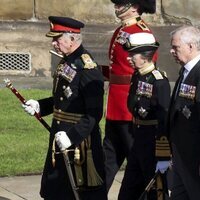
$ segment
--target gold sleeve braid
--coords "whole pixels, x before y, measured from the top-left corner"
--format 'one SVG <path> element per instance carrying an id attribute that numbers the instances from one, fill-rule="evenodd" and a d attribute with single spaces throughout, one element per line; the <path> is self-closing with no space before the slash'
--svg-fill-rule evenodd
<path id="1" fill-rule="evenodd" d="M 156 154 L 155 152 L 156 157 L 163 158 L 170 157 L 171 151 L 170 153 L 170 148 L 168 140 L 166 136 L 163 136 L 158 139 L 160 140 L 156 140 Z"/>

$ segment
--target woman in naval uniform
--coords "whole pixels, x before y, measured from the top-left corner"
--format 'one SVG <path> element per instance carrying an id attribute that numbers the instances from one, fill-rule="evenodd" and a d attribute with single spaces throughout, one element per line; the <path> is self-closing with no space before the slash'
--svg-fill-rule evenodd
<path id="1" fill-rule="evenodd" d="M 154 36 L 150 33 L 136 33 L 131 35 L 130 35 L 124 47 L 129 51 L 129 55 L 128 59 L 131 64 L 136 70 L 136 71 L 132 77 L 127 104 L 129 110 L 133 115 L 133 125 L 135 142 L 131 151 L 120 190 L 118 200 L 138 200 L 147 185 L 154 176 L 155 172 L 159 170 L 163 174 L 169 166 L 170 153 L 169 144 L 166 136 L 165 125 L 165 121 L 170 98 L 170 87 L 169 82 L 165 75 L 156 68 L 152 60 L 153 56 L 159 45 Z M 154 200 L 157 199 L 156 192 L 152 192 L 147 195 L 148 199 Z"/>

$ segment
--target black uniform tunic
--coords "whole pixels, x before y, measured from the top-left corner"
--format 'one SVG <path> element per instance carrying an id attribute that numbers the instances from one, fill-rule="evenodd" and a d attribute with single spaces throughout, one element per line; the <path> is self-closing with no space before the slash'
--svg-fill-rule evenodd
<path id="1" fill-rule="evenodd" d="M 140 196 L 149 182 L 155 174 L 155 170 L 156 164 L 157 159 L 162 160 L 169 159 L 169 147 L 168 142 L 166 137 L 165 126 L 165 120 L 168 107 L 170 99 L 170 87 L 168 79 L 162 75 L 160 71 L 154 69 L 154 68 L 150 67 L 151 70 L 146 70 L 146 72 L 141 75 L 138 71 L 132 76 L 131 87 L 129 92 L 128 103 L 128 108 L 135 118 L 133 120 L 134 128 L 134 132 L 133 130 L 135 140 L 128 162 L 119 195 L 119 200 L 138 200 Z M 155 196 L 150 195 L 148 199 L 156 199 Z M 160 144 L 166 144 L 167 149 L 162 149 L 163 146 Z"/>
<path id="2" fill-rule="evenodd" d="M 54 76 L 53 93 L 52 97 L 39 100 L 41 112 L 41 116 L 44 116 L 53 113 L 53 118 L 49 142 L 49 147 L 45 164 L 41 186 L 41 195 L 44 199 L 51 200 L 71 200 L 75 199 L 70 185 L 62 154 L 53 154 L 54 146 L 55 144 L 55 151 L 59 153 L 59 148 L 55 143 L 54 136 L 59 131 L 65 131 L 67 135 L 72 143 L 72 149 L 77 146 L 90 135 L 91 137 L 91 146 L 94 164 L 98 173 L 104 182 L 104 174 L 103 155 L 101 143 L 101 138 L 99 126 L 99 122 L 102 116 L 103 110 L 103 102 L 104 88 L 103 77 L 97 65 L 82 45 L 78 49 L 68 56 L 65 57 L 58 66 Z M 102 200 L 107 199 L 104 184 L 99 187 L 88 187 L 87 182 L 86 165 L 84 161 L 83 168 L 85 182 L 83 186 L 84 190 L 80 191 L 81 200 L 87 199 L 88 200 L 97 199 Z M 55 166 L 53 166 L 52 160 L 55 156 Z M 70 156 L 73 165 L 73 152 Z"/>

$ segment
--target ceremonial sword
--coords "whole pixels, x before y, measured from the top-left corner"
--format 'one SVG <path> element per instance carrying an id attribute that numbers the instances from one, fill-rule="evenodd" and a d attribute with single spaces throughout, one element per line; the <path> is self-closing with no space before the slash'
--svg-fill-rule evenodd
<path id="1" fill-rule="evenodd" d="M 80 200 L 80 198 L 78 192 L 78 188 L 76 186 L 72 171 L 68 154 L 68 150 L 66 150 L 62 151 L 62 152 L 64 160 L 68 175 L 73 192 L 76 200 Z M 4 81 L 6 85 L 6 87 L 10 89 L 20 101 L 21 103 L 25 104 L 26 102 L 25 98 L 18 92 L 16 88 L 15 89 L 12 83 L 9 79 L 4 79 Z M 35 112 L 34 116 L 50 133 L 51 129 L 50 126 L 47 124 L 45 120 L 41 117 L 39 113 Z"/>
<path id="2" fill-rule="evenodd" d="M 141 195 L 138 200 L 144 200 L 145 195 L 147 194 L 155 182 L 157 177 L 160 173 L 160 171 L 158 170 L 150 181 Z"/>
<path id="3" fill-rule="evenodd" d="M 145 196 L 150 190 L 159 177 L 160 176 L 164 175 L 159 171 L 161 170 L 158 170 L 150 181 L 141 195 L 138 200 L 144 200 Z M 165 198 L 166 197 L 162 195 L 157 197 L 159 198 L 157 199 L 161 199 L 164 200 Z M 158 193 L 160 189 L 158 190 L 157 191 L 157 196 L 158 194 Z M 162 188 L 160 192 L 163 192 L 163 190 Z"/>

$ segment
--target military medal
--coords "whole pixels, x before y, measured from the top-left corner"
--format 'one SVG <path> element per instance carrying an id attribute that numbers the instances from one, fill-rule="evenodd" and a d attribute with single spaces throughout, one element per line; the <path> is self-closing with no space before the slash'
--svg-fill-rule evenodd
<path id="1" fill-rule="evenodd" d="M 75 64 L 72 63 L 71 66 L 73 69 L 77 69 L 77 66 L 76 68 Z"/>
<path id="2" fill-rule="evenodd" d="M 148 112 L 146 110 L 146 108 L 145 110 L 142 106 L 138 111 L 138 113 L 141 117 L 145 118 L 147 116 Z"/>
<path id="3" fill-rule="evenodd" d="M 121 44 L 121 45 L 125 44 L 127 40 L 126 40 L 129 36 L 130 34 L 126 32 L 122 31 L 121 33 L 120 31 L 118 38 L 117 37 L 117 42 Z"/>
<path id="4" fill-rule="evenodd" d="M 186 106 L 184 106 L 184 108 L 182 110 L 183 115 L 188 119 L 190 118 L 191 114 L 191 113 L 190 109 Z"/>
<path id="5" fill-rule="evenodd" d="M 59 74 L 62 74 L 60 75 L 70 83 L 71 81 L 72 83 L 72 81 L 74 78 L 77 72 L 69 66 L 66 64 L 65 66 L 64 64 L 63 71 Z"/>
<path id="6" fill-rule="evenodd" d="M 72 95 L 72 91 L 70 87 L 68 86 L 64 91 L 64 95 L 68 98 Z"/>
<path id="7" fill-rule="evenodd" d="M 181 83 L 181 84 L 179 92 L 179 96 L 182 97 L 189 99 L 193 99 L 192 100 L 195 98 L 196 86 L 189 85 Z"/>
<path id="8" fill-rule="evenodd" d="M 139 81 L 138 84 L 137 91 L 136 89 L 136 94 L 141 96 L 145 96 L 149 98 L 152 96 L 153 86 L 154 85 L 145 82 Z"/>

